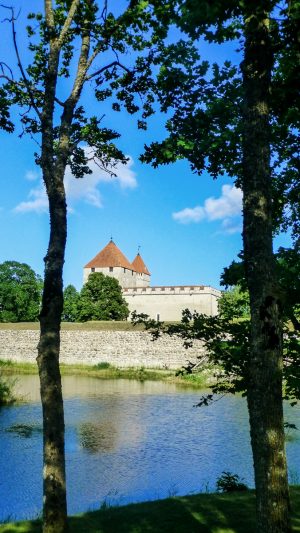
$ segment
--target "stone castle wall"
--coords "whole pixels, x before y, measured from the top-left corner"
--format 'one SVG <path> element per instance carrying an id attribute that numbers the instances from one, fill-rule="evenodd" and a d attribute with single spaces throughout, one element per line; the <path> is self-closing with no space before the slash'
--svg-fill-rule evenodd
<path id="1" fill-rule="evenodd" d="M 211 316 L 217 315 L 218 311 L 218 298 L 222 295 L 220 291 L 208 286 L 164 286 L 162 287 L 132 288 L 123 289 L 123 295 L 128 304 L 130 312 L 135 311 L 146 314 L 152 319 L 164 321 L 180 321 L 182 316 L 182 310 L 187 309 Z"/>
<path id="2" fill-rule="evenodd" d="M 107 362 L 118 367 L 168 368 L 173 369 L 179 368 L 189 360 L 196 361 L 197 355 L 205 353 L 201 341 L 196 341 L 194 347 L 188 350 L 184 350 L 181 339 L 165 336 L 153 342 L 149 333 L 138 331 L 77 331 L 71 330 L 61 332 L 61 362 L 68 364 L 78 364 L 95 365 L 102 362 Z M 39 331 L 33 330 L 0 330 L 0 359 L 21 362 L 34 362 L 37 355 L 37 347 L 39 336 Z"/>

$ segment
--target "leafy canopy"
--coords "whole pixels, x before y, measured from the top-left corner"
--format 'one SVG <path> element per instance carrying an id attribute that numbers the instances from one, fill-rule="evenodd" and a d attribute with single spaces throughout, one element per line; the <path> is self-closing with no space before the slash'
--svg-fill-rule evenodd
<path id="1" fill-rule="evenodd" d="M 42 278 L 34 272 L 28 264 L 11 261 L 6 261 L 0 265 L 0 322 L 4 322 L 37 321 L 39 313 L 42 287 Z"/>
<path id="2" fill-rule="evenodd" d="M 117 279 L 105 275 L 102 273 L 96 272 L 91 274 L 90 274 L 87 282 L 83 287 L 80 294 L 80 298 L 78 306 L 78 317 L 80 321 L 95 320 L 123 320 L 127 318 L 129 314 L 128 306 L 122 295 L 122 290 Z"/>
<path id="3" fill-rule="evenodd" d="M 74 286 L 70 284 L 64 290 L 64 303 L 62 317 L 62 321 L 69 322 L 73 322 L 77 321 L 78 317 L 78 307 L 80 298 L 79 294 Z"/>
<path id="4" fill-rule="evenodd" d="M 18 20 L 13 8 L 1 6 L 8 14 L 6 21 L 11 23 L 14 36 L 13 40 L 18 66 L 17 71 L 0 60 L 0 79 L 2 83 L 0 90 L 0 126 L 10 131 L 13 127 L 9 119 L 9 106 L 16 105 L 20 107 L 20 122 L 22 129 L 20 135 L 29 134 L 39 145 L 43 126 L 44 114 L 49 96 L 45 90 L 48 82 L 51 54 L 57 54 L 58 63 L 54 101 L 54 121 L 51 133 L 53 143 L 54 159 L 59 157 L 61 146 L 62 124 L 59 118 L 72 108 L 72 119 L 68 134 L 68 163 L 74 176 L 80 178 L 91 172 L 89 163 L 93 158 L 100 167 L 114 175 L 117 162 L 126 163 L 127 159 L 115 143 L 119 136 L 118 132 L 104 125 L 106 118 L 101 109 L 102 102 L 108 99 L 113 110 L 117 112 L 124 108 L 131 114 L 139 112 L 138 128 L 145 129 L 147 118 L 154 113 L 155 85 L 153 70 L 157 70 L 165 49 L 165 40 L 168 35 L 168 18 L 165 13 L 165 5 L 156 0 L 149 2 L 132 0 L 123 4 L 123 9 L 105 1 L 88 0 L 57 0 L 47 15 L 40 12 L 29 13 L 27 26 L 28 44 L 31 60 L 23 65 L 23 55 L 17 39 L 17 26 Z M 97 99 L 99 105 L 95 107 L 95 115 L 90 116 L 79 102 L 83 90 Z M 34 154 L 37 164 L 42 164 L 40 149 Z M 182 48 L 181 44 L 174 44 L 174 48 Z"/>
<path id="5" fill-rule="evenodd" d="M 245 22 L 251 10 L 251 2 L 220 0 L 210 3 L 205 0 L 176 0 L 174 4 L 172 20 L 191 40 L 185 51 L 186 56 L 177 54 L 171 61 L 167 55 L 159 72 L 157 86 L 157 92 L 162 112 L 168 112 L 167 136 L 162 142 L 154 142 L 145 147 L 142 161 L 151 163 L 155 167 L 184 158 L 188 160 L 193 171 L 199 174 L 206 170 L 214 178 L 224 174 L 234 178 L 238 187 L 243 183 L 243 147 L 245 88 L 243 84 L 243 55 Z M 291 228 L 295 240 L 299 239 L 300 202 L 299 169 L 299 128 L 300 124 L 299 87 L 300 83 L 299 46 L 300 1 L 296 0 L 279 4 L 273 0 L 268 5 L 270 12 L 270 35 L 273 58 L 273 67 L 269 97 L 271 165 L 273 196 L 273 212 L 274 230 Z M 226 42 L 232 43 L 238 53 L 235 58 L 210 62 L 202 53 L 204 41 L 221 45 Z M 261 9 L 257 3 L 257 14 Z"/>

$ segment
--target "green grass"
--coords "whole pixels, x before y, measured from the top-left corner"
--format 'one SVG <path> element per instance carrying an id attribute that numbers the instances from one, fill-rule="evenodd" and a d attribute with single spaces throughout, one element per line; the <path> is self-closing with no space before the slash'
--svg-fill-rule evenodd
<path id="1" fill-rule="evenodd" d="M 80 323 L 62 322 L 61 326 L 63 331 L 76 331 L 74 330 L 83 331 L 139 331 L 144 330 L 144 326 L 141 324 L 135 326 L 129 321 L 88 321 Z M 21 322 L 17 323 L 0 323 L 0 330 L 11 330 L 15 331 L 24 330 L 39 330 L 40 325 L 39 322 Z"/>
<path id="2" fill-rule="evenodd" d="M 245 493 L 217 494 L 204 494 L 182 497 L 170 498 L 163 500 L 128 505 L 121 507 L 114 507 L 70 517 L 69 521 L 70 533 L 211 533 L 255 533 L 255 496 L 253 490 Z M 0 525 L 0 533 L 41 533 L 41 521 L 17 522 Z M 300 487 L 293 486 L 291 490 L 293 532 L 300 532 Z"/>
<path id="3" fill-rule="evenodd" d="M 176 376 L 176 370 L 153 369 L 141 367 L 139 368 L 121 368 L 115 367 L 106 362 L 101 362 L 96 365 L 60 364 L 61 375 L 78 375 L 86 377 L 92 377 L 102 379 L 132 379 L 142 381 L 150 380 L 151 381 L 162 381 L 179 385 L 184 387 L 207 388 L 211 380 L 211 373 L 207 373 L 182 376 Z M 38 374 L 37 364 L 32 363 L 20 363 L 0 360 L 0 368 L 2 375 L 31 374 Z"/>
<path id="4" fill-rule="evenodd" d="M 74 330 L 83 331 L 143 331 L 145 328 L 143 324 L 134 325 L 129 321 L 89 321 L 85 322 L 62 322 L 61 327 L 63 331 L 76 331 Z M 24 330 L 39 330 L 40 325 L 39 322 L 19 322 L 17 323 L 0 323 L 0 330 L 11 330 L 15 331 Z M 168 324 L 175 324 L 178 322 L 165 322 Z"/>

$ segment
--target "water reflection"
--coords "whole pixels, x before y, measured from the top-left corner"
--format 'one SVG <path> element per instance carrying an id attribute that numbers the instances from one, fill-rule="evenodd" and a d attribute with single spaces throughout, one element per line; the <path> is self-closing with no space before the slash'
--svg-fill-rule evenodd
<path id="1" fill-rule="evenodd" d="M 65 376 L 63 382 L 65 405 L 68 500 L 69 513 L 73 514 L 99 507 L 105 499 L 117 504 L 166 497 L 171 494 L 184 494 L 214 489 L 216 480 L 224 470 L 239 474 L 249 486 L 253 485 L 252 462 L 249 438 L 248 418 L 245 400 L 239 397 L 227 397 L 207 408 L 193 408 L 200 395 L 198 391 L 178 388 L 173 384 L 157 382 L 137 382 L 125 380 L 105 381 L 100 379 Z M 37 376 L 21 376 L 17 384 L 19 392 L 28 398 L 28 404 L 12 406 L 0 410 L 0 519 L 28 518 L 36 515 L 42 507 L 42 416 L 39 398 L 39 385 Z M 294 482 L 300 472 L 300 440 L 294 440 L 287 443 L 289 466 Z M 300 413 L 298 408 L 289 409 L 288 419 L 299 427 Z"/>
<path id="2" fill-rule="evenodd" d="M 31 424 L 32 425 L 24 424 L 14 424 L 4 430 L 9 433 L 15 434 L 16 437 L 21 437 L 28 438 L 32 437 L 32 436 L 34 432 L 41 433 L 42 433 L 42 427 L 40 424 L 39 426 Z"/>
<path id="3" fill-rule="evenodd" d="M 104 452 L 108 452 L 113 450 L 116 446 L 117 431 L 113 424 L 109 422 L 98 423 L 98 424 L 90 422 L 84 422 L 79 425 L 78 430 L 78 434 L 80 445 L 83 449 L 90 453 Z"/>

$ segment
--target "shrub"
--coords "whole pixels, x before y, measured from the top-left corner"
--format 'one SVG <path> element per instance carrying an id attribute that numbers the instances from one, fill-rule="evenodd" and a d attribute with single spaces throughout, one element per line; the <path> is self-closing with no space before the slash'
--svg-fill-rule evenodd
<path id="1" fill-rule="evenodd" d="M 15 399 L 12 393 L 12 384 L 0 374 L 0 407 L 14 402 L 16 400 Z"/>
<path id="2" fill-rule="evenodd" d="M 224 492 L 226 493 L 240 491 L 244 491 L 248 490 L 248 488 L 246 484 L 242 483 L 242 481 L 240 477 L 236 474 L 232 474 L 232 473 L 227 471 L 223 471 L 221 476 L 217 479 L 216 484 L 217 493 L 218 492 Z"/>
<path id="3" fill-rule="evenodd" d="M 108 362 L 102 361 L 104 362 L 101 362 L 95 365 L 94 366 L 95 369 L 107 369 L 111 367 L 110 363 Z"/>

